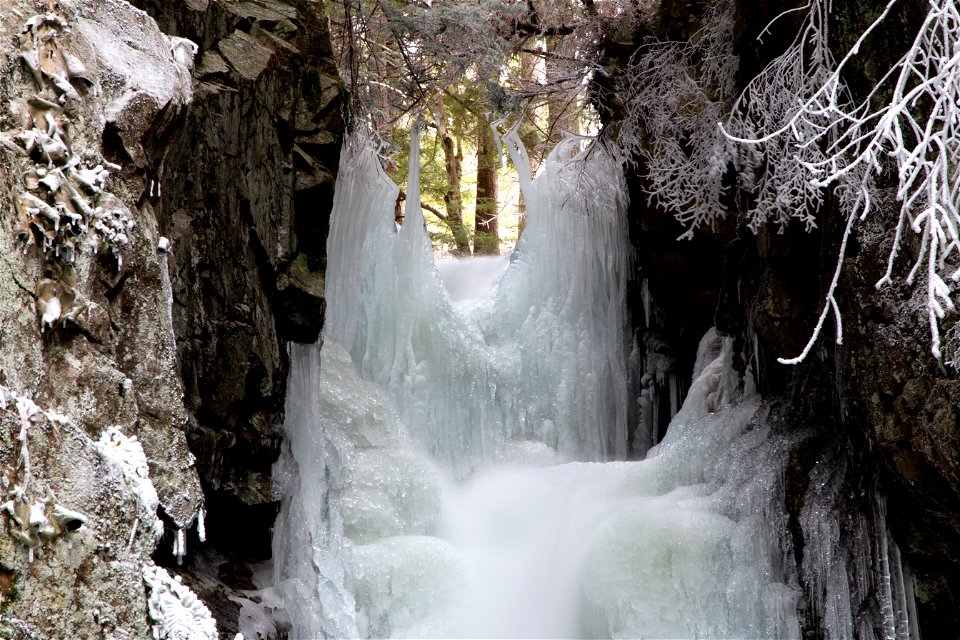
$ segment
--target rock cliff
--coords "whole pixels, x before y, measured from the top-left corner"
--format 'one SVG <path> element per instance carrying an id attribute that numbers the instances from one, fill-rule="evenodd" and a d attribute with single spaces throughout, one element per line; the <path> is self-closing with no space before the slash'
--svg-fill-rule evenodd
<path id="1" fill-rule="evenodd" d="M 59 3 L 7 2 L 0 13 L 0 62 L 3 66 L 0 113 L 0 347 L 0 444 L 5 499 L 0 560 L 2 615 L 39 637 L 150 637 L 147 593 L 164 591 L 163 587 L 148 588 L 144 580 L 155 571 L 151 557 L 163 526 L 155 514 L 162 513 L 168 533 L 195 525 L 204 505 L 194 457 L 188 449 L 185 433 L 188 415 L 177 370 L 166 250 L 151 192 L 156 188 L 146 169 L 164 150 L 158 142 L 186 112 L 192 96 L 192 44 L 165 36 L 150 18 L 123 1 L 81 0 Z M 129 150 L 122 164 L 110 149 L 118 144 Z"/>
<path id="2" fill-rule="evenodd" d="M 256 560 L 269 558 L 269 531 L 276 508 L 269 471 L 279 452 L 278 426 L 286 381 L 285 341 L 314 342 L 322 328 L 326 230 L 342 133 L 341 88 L 333 63 L 322 5 L 313 1 L 269 2 L 142 2 L 164 31 L 198 43 L 193 102 L 181 129 L 170 141 L 167 155 L 153 169 L 164 190 L 160 219 L 172 242 L 173 323 L 188 415 L 188 437 L 207 496 L 211 544 Z"/>
<path id="3" fill-rule="evenodd" d="M 75 0 L 35 3 L 26 0 L 6 3 L 0 11 L 3 75 L 0 79 L 0 198 L 5 203 L 0 242 L 0 436 L 5 504 L 0 508 L 7 533 L 0 548 L 0 630 L 27 637 L 149 637 L 152 623 L 168 630 L 189 624 L 208 635 L 213 622 L 207 609 L 153 561 L 172 567 L 207 534 L 207 547 L 229 558 L 231 587 L 252 587 L 243 562 L 268 558 L 276 500 L 269 469 L 277 454 L 287 364 L 285 341 L 315 341 L 322 325 L 326 226 L 342 131 L 340 92 L 320 3 L 309 0 L 237 2 L 226 0 L 127 3 L 123 0 Z M 213 607 L 223 634 L 236 634 L 240 606 L 227 600 L 225 588 L 195 580 L 190 570 L 183 575 Z"/>

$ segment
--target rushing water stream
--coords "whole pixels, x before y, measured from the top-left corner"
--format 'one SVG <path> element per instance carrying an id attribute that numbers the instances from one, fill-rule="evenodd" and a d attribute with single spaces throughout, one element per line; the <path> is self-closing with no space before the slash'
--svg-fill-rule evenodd
<path id="1" fill-rule="evenodd" d="M 327 316 L 322 347 L 293 345 L 285 427 L 287 447 L 275 472 L 287 492 L 274 539 L 276 578 L 294 627 L 292 637 L 800 637 L 797 603 L 802 594 L 788 548 L 782 477 L 793 439 L 770 432 L 759 397 L 741 385 L 729 366 L 731 345 L 710 332 L 702 342 L 694 380 L 664 439 L 641 461 L 626 462 L 627 446 L 624 292 L 628 263 L 624 186 L 617 166 L 601 147 L 569 141 L 554 151 L 540 176 L 520 175 L 530 222 L 510 259 L 435 265 L 419 209 L 417 154 L 412 152 L 406 223 L 398 232 L 392 220 L 397 188 L 386 178 L 371 147 L 354 137 L 343 151 L 328 245 Z M 892 637 L 909 637 L 904 611 L 908 594 L 887 590 Z M 529 167 L 517 136 L 507 136 L 516 167 Z"/>

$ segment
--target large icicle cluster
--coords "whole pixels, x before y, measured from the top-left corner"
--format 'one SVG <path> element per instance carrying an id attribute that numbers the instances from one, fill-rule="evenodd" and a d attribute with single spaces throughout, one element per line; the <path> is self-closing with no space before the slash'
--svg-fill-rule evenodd
<path id="1" fill-rule="evenodd" d="M 411 633 L 427 632 L 431 613 L 451 584 L 427 579 L 440 573 L 455 583 L 464 579 L 463 563 L 445 541 L 427 535 L 438 517 L 443 476 L 461 477 L 527 446 L 555 449 L 565 458 L 595 460 L 625 455 L 626 440 L 623 293 L 626 271 L 623 186 L 614 161 L 600 146 L 586 152 L 575 139 L 557 148 L 540 177 L 522 176 L 530 223 L 492 297 L 453 304 L 444 291 L 419 211 L 415 134 L 405 223 L 398 233 L 392 218 L 397 187 L 388 181 L 371 146 L 358 136 L 345 144 L 331 224 L 327 287 L 328 309 L 323 355 L 294 349 L 285 425 L 291 446 L 276 473 L 287 482 L 288 501 L 282 510 L 275 543 L 278 579 L 298 634 L 383 635 L 403 629 Z M 403 583 L 409 594 L 389 603 L 380 596 L 386 585 Z M 525 154 L 516 136 L 510 137 L 511 153 Z M 302 549 L 312 549 L 312 562 L 302 563 Z"/>
<path id="2" fill-rule="evenodd" d="M 899 550 L 888 530 L 885 501 L 872 490 L 868 491 L 867 511 L 844 512 L 837 506 L 844 504 L 844 493 L 850 463 L 839 450 L 827 454 L 813 470 L 800 517 L 805 543 L 801 572 L 803 581 L 812 597 L 810 604 L 821 624 L 822 637 L 829 639 L 880 637 L 896 640 L 919 640 L 912 579 L 902 561 Z"/>
<path id="3" fill-rule="evenodd" d="M 461 475 L 496 457 L 501 444 L 513 440 L 538 440 L 577 460 L 626 455 L 625 368 L 622 351 L 624 319 L 622 304 L 628 252 L 623 218 L 624 190 L 616 163 L 600 145 L 583 152 L 574 139 L 557 147 L 537 181 L 522 175 L 529 225 L 489 303 L 455 309 L 443 290 L 420 214 L 414 170 L 407 188 L 408 222 L 396 233 L 391 213 L 397 188 L 389 182 L 378 165 L 375 153 L 354 139 L 345 151 L 334 207 L 329 247 L 361 247 L 362 262 L 356 255 L 334 250 L 329 251 L 326 339 L 345 346 L 365 377 L 385 385 L 394 396 L 400 416 L 413 438 L 442 463 Z M 514 134 L 508 144 L 513 154 L 525 154 Z"/>
<path id="4" fill-rule="evenodd" d="M 360 378 L 348 354 L 334 343 L 326 343 L 322 351 L 315 345 L 291 347 L 291 375 L 285 421 L 289 444 L 274 475 L 284 484 L 285 501 L 275 528 L 274 557 L 277 582 L 297 637 L 386 637 L 394 630 L 391 612 L 408 607 L 408 619 L 427 615 L 424 602 L 417 603 L 414 576 L 430 579 L 455 560 L 438 539 L 426 536 L 439 514 L 441 473 L 416 448 L 406 435 L 388 395 L 380 386 Z M 395 581 L 397 597 L 402 597 L 400 583 L 406 581 L 407 598 L 392 605 L 377 598 L 379 581 Z M 435 582 L 434 598 L 442 600 L 445 583 Z M 400 553 L 410 562 L 393 563 Z"/>

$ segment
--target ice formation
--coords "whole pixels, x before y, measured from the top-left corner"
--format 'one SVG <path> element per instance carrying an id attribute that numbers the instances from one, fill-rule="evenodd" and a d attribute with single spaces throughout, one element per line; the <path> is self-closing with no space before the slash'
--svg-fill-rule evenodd
<path id="1" fill-rule="evenodd" d="M 128 244 L 128 233 L 133 224 L 132 218 L 123 209 L 98 207 L 98 201 L 106 186 L 110 173 L 103 162 L 93 166 L 74 153 L 64 139 L 66 126 L 70 119 L 66 104 L 82 99 L 70 82 L 71 78 L 81 77 L 90 80 L 83 62 L 62 47 L 59 38 L 70 29 L 65 20 L 55 13 L 33 16 L 25 23 L 21 57 L 33 71 L 40 92 L 27 102 L 33 127 L 14 136 L 21 150 L 36 163 L 27 176 L 26 191 L 20 194 L 19 204 L 23 238 L 29 243 L 39 236 L 42 240 L 41 251 L 51 253 L 69 263 L 73 262 L 82 240 L 88 237 L 95 249 L 104 244 L 120 260 L 120 248 Z M 44 317 L 44 325 L 51 325 L 57 318 Z M 52 316 L 54 304 L 45 307 Z M 89 229 L 96 233 L 88 236 Z"/>
<path id="2" fill-rule="evenodd" d="M 137 498 L 140 511 L 137 522 L 131 532 L 129 545 L 132 546 L 139 523 L 149 526 L 154 541 L 158 541 L 164 530 L 164 525 L 157 512 L 160 503 L 158 495 L 149 475 L 148 462 L 142 446 L 136 436 L 126 437 L 117 426 L 111 426 L 102 433 L 100 439 L 96 444 L 98 450 L 105 459 L 119 469 L 122 481 Z M 185 529 L 179 528 L 174 531 L 172 552 L 179 565 L 187 552 Z M 200 507 L 195 516 L 195 520 L 201 540 L 205 539 L 204 509 Z"/>
<path id="3" fill-rule="evenodd" d="M 58 281 L 61 267 L 85 269 L 81 253 L 111 253 L 120 269 L 124 253 L 133 241 L 134 215 L 109 189 L 110 177 L 122 168 L 106 160 L 98 144 L 91 148 L 74 127 L 86 128 L 87 106 L 105 103 L 102 125 L 111 124 L 122 130 L 121 138 L 136 162 L 144 161 L 142 149 L 132 147 L 131 127 L 145 126 L 144 110 L 182 107 L 189 103 L 192 91 L 190 72 L 197 46 L 188 40 L 164 36 L 146 14 L 122 0 L 76 0 L 65 6 L 47 2 L 51 11 L 27 18 L 18 39 L 19 56 L 35 83 L 24 98 L 9 105 L 19 128 L 0 132 L 0 144 L 21 156 L 23 183 L 14 198 L 14 228 L 26 254 L 34 246 L 46 269 Z M 47 290 L 42 298 L 38 290 L 37 310 L 44 333 L 89 311 L 90 303 L 71 285 Z"/>
<path id="4" fill-rule="evenodd" d="M 760 399 L 731 370 L 731 343 L 710 331 L 701 342 L 696 375 L 681 406 L 681 386 L 666 360 L 633 358 L 632 370 L 661 379 L 671 390 L 669 430 L 642 461 L 626 462 L 628 361 L 624 356 L 624 284 L 628 261 L 623 217 L 624 186 L 606 150 L 570 139 L 554 151 L 540 176 L 519 175 L 528 208 L 528 225 L 503 274 L 490 279 L 488 293 L 447 290 L 433 260 L 419 209 L 414 134 L 406 217 L 398 232 L 392 220 L 397 187 L 387 180 L 371 147 L 359 136 L 347 141 L 342 155 L 328 245 L 327 315 L 323 345 L 293 345 L 284 427 L 287 438 L 275 475 L 286 496 L 274 532 L 275 579 L 297 637 L 800 637 L 799 586 L 783 504 L 783 471 L 798 436 L 773 432 Z M 888 583 L 894 632 L 908 628 L 904 574 L 890 571 L 872 584 Z M 516 167 L 528 167 L 522 146 L 514 134 L 506 139 Z M 840 585 L 845 576 L 829 576 L 830 585 Z"/>
<path id="5" fill-rule="evenodd" d="M 812 474 L 800 519 L 806 543 L 801 570 L 810 592 L 814 595 L 811 603 L 822 621 L 823 637 L 832 639 L 881 637 L 895 640 L 920 638 L 914 601 L 913 582 L 901 559 L 899 551 L 887 527 L 885 503 L 881 496 L 871 495 L 869 510 L 839 514 L 835 506 L 843 500 L 844 480 L 850 463 L 836 450 L 820 461 Z"/>
<path id="6" fill-rule="evenodd" d="M 140 519 L 151 525 L 155 538 L 159 538 L 163 531 L 163 523 L 157 515 L 159 503 L 158 495 L 149 476 L 148 463 L 141 444 L 135 436 L 127 437 L 115 426 L 111 426 L 102 433 L 96 448 L 104 458 L 119 469 L 123 481 L 138 499 L 141 509 Z"/>
<path id="7" fill-rule="evenodd" d="M 580 141 L 570 140 L 556 148 L 535 186 L 529 175 L 523 176 L 529 223 L 489 304 L 477 306 L 468 318 L 455 311 L 443 288 L 423 224 L 414 162 L 407 191 L 407 223 L 397 232 L 386 210 L 392 208 L 397 190 L 380 168 L 375 153 L 354 140 L 341 161 L 342 185 L 335 194 L 335 208 L 351 214 L 332 217 L 329 247 L 362 247 L 363 262 L 356 262 L 356 252 L 334 251 L 329 253 L 328 308 L 324 339 L 346 348 L 363 376 L 388 388 L 400 417 L 413 439 L 441 464 L 461 476 L 496 456 L 502 444 L 516 439 L 541 441 L 568 457 L 595 460 L 626 454 L 625 365 L 621 347 L 625 321 L 622 305 L 627 259 L 623 188 L 613 160 L 599 148 L 577 159 Z M 510 151 L 517 156 L 525 153 L 515 135 L 508 139 Z"/>
<path id="8" fill-rule="evenodd" d="M 179 577 L 171 577 L 166 570 L 150 563 L 143 570 L 143 579 L 149 588 L 148 605 L 149 615 L 154 622 L 153 633 L 155 640 L 219 640 L 215 622 L 209 610 L 187 586 L 183 585 Z"/>

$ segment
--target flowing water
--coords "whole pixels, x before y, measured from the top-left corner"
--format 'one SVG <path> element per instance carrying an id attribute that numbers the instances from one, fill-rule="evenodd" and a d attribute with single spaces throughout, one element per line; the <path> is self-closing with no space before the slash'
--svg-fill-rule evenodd
<path id="1" fill-rule="evenodd" d="M 416 152 L 412 153 L 406 222 L 398 231 L 392 220 L 397 188 L 386 178 L 371 147 L 355 136 L 343 149 L 328 245 L 327 313 L 323 345 L 292 345 L 283 455 L 274 472 L 286 492 L 274 539 L 276 578 L 293 625 L 292 637 L 800 637 L 798 602 L 802 593 L 789 549 L 782 478 L 793 439 L 770 432 L 759 397 L 740 387 L 730 367 L 730 344 L 710 332 L 701 343 L 697 375 L 665 438 L 640 461 L 625 462 L 628 444 L 624 298 L 628 262 L 624 188 L 618 167 L 602 148 L 568 141 L 555 150 L 538 179 L 521 173 L 529 225 L 509 260 L 435 265 L 419 209 Z M 507 136 L 516 167 L 529 167 L 517 136 Z"/>

